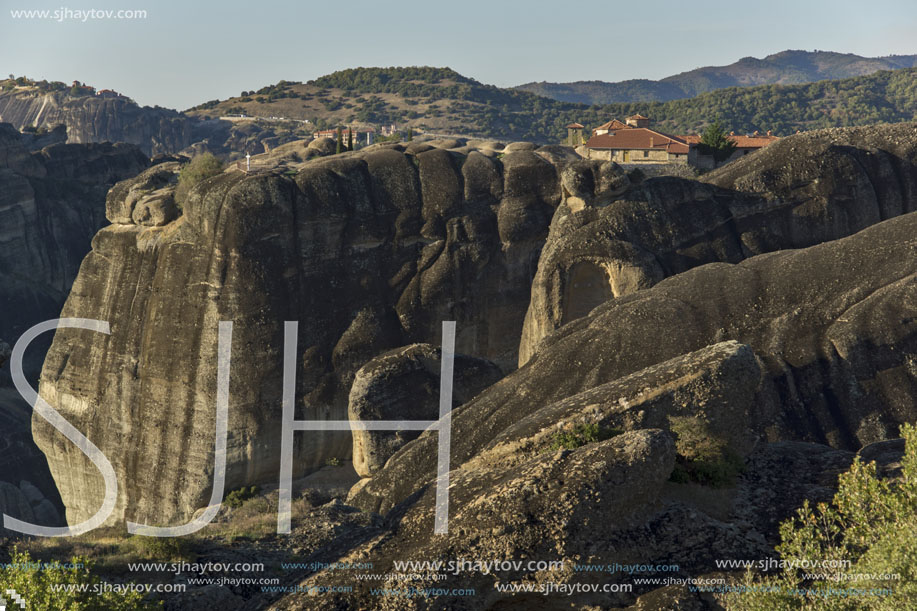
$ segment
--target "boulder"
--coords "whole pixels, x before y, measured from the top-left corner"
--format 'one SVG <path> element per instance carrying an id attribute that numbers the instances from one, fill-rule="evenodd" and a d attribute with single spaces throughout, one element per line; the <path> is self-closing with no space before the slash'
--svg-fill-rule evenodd
<path id="1" fill-rule="evenodd" d="M 319 151 L 323 155 L 330 155 L 335 153 L 338 145 L 334 139 L 324 137 L 313 140 L 308 144 L 308 148 Z"/>
<path id="2" fill-rule="evenodd" d="M 508 153 L 520 151 L 535 151 L 538 147 L 537 145 L 531 142 L 515 142 L 506 145 L 503 150 L 504 153 Z"/>
<path id="3" fill-rule="evenodd" d="M 369 361 L 357 372 L 350 392 L 348 413 L 351 422 L 369 422 L 383 420 L 419 420 L 434 421 L 440 419 L 440 382 L 441 350 L 428 344 L 414 344 L 381 355 Z M 353 459 L 355 471 L 363 477 L 369 477 L 383 466 L 390 456 L 406 443 L 419 435 L 420 431 L 371 431 L 354 428 L 353 433 Z M 490 361 L 457 354 L 454 360 L 453 383 L 453 407 L 465 403 L 502 377 L 499 368 Z"/>
<path id="4" fill-rule="evenodd" d="M 178 212 L 174 200 L 174 188 L 178 181 L 181 163 L 174 161 L 168 161 L 153 166 L 135 177 L 117 184 L 108 194 L 106 200 L 106 215 L 109 221 L 116 224 L 154 226 L 163 225 L 177 218 Z"/>

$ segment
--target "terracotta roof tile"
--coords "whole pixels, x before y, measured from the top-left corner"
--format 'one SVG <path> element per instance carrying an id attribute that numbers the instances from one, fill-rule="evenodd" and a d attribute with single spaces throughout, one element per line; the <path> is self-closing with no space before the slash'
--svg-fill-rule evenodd
<path id="1" fill-rule="evenodd" d="M 669 136 L 648 128 L 632 128 L 618 131 L 613 134 L 605 134 L 594 136 L 587 141 L 586 146 L 590 148 L 615 149 L 663 149 L 675 153 L 687 153 L 688 149 L 687 143 L 677 137 Z"/>
<path id="2" fill-rule="evenodd" d="M 608 131 L 615 131 L 621 129 L 633 129 L 633 127 L 616 119 L 614 119 L 594 129 L 593 131 L 603 130 Z"/>

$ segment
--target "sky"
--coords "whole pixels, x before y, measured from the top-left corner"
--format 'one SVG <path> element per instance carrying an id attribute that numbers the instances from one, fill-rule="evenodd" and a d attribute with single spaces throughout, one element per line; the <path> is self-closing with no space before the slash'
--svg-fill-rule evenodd
<path id="1" fill-rule="evenodd" d="M 284 80 L 305 81 L 351 66 L 443 65 L 485 83 L 509 87 L 531 81 L 657 79 L 703 66 L 728 64 L 746 56 L 761 57 L 787 49 L 828 50 L 871 56 L 917 53 L 917 3 L 912 0 L 766 0 L 654 0 L 647 2 L 608 0 L 521 1 L 515 0 L 387 0 L 220 1 L 168 0 L 80 1 L 0 0 L 0 74 L 69 82 L 77 80 L 96 87 L 115 89 L 142 104 L 184 109 L 208 100 L 222 99 Z M 145 10 L 145 18 L 118 19 L 78 13 L 90 11 Z M 19 10 L 48 10 L 49 18 L 23 17 Z"/>

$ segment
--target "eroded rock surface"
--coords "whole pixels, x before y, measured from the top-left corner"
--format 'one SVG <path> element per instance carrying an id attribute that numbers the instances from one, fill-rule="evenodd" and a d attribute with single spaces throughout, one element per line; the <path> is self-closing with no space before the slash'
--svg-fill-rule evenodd
<path id="1" fill-rule="evenodd" d="M 851 450 L 876 441 L 897 437 L 898 425 L 917 419 L 914 409 L 917 392 L 917 312 L 914 299 L 917 288 L 917 214 L 911 213 L 877 224 L 850 237 L 804 249 L 759 255 L 737 264 L 711 264 L 671 277 L 651 288 L 606 303 L 548 337 L 530 362 L 454 412 L 452 455 L 457 462 L 468 460 L 512 425 L 546 405 L 556 403 L 684 353 L 729 339 L 749 345 L 763 365 L 764 383 L 748 410 L 750 429 L 770 440 L 813 441 Z M 366 509 L 387 511 L 415 492 L 417 482 L 428 481 L 436 464 L 436 436 L 426 433 L 400 450 L 353 500 Z"/>
<path id="2" fill-rule="evenodd" d="M 350 392 L 348 414 L 351 422 L 369 422 L 387 420 L 409 420 L 434 421 L 440 418 L 441 349 L 428 344 L 415 344 L 377 356 L 357 372 Z M 419 435 L 420 431 L 374 431 L 353 429 L 353 464 L 358 474 L 366 478 L 378 471 L 399 448 Z M 461 405 L 501 378 L 503 373 L 491 361 L 456 354 L 453 364 L 453 406 Z"/>
<path id="3" fill-rule="evenodd" d="M 35 152 L 29 152 L 21 135 L 8 124 L 0 123 L 0 337 L 14 344 L 33 325 L 57 318 L 93 236 L 105 224 L 104 205 L 106 192 L 116 182 L 138 173 L 148 166 L 149 160 L 134 146 L 105 144 L 71 145 L 56 143 Z M 29 408 L 13 388 L 9 366 L 0 370 L 0 477 L 15 488 L 21 480 L 31 481 L 54 502 L 60 503 L 44 458 L 32 441 Z M 24 355 L 23 370 L 30 383 L 36 386 L 44 357 L 51 342 L 51 334 L 45 334 L 33 343 Z M 9 346 L 0 342 L 0 368 L 9 356 Z M 52 513 L 41 511 L 39 518 L 48 518 Z M 36 517 L 28 512 L 20 515 Z"/>
<path id="4" fill-rule="evenodd" d="M 62 124 L 67 126 L 68 142 L 75 143 L 120 142 L 135 144 L 148 154 L 175 152 L 183 149 L 191 144 L 191 123 L 188 118 L 176 111 L 162 108 L 141 107 L 127 97 L 107 98 L 86 96 L 72 97 L 64 92 L 13 92 L 0 93 L 0 120 L 11 124 L 20 129 L 29 126 L 50 128 Z"/>
<path id="5" fill-rule="evenodd" d="M 297 175 L 267 172 L 249 176 L 232 169 L 195 187 L 181 204 L 181 217 L 162 226 L 136 225 L 137 207 L 171 182 L 166 164 L 112 190 L 107 206 L 113 225 L 97 233 L 63 314 L 111 321 L 111 336 L 71 330 L 59 332 L 46 362 L 41 387 L 44 397 L 100 447 L 114 464 L 121 483 L 115 519 L 177 523 L 206 502 L 211 486 L 218 321 L 234 321 L 227 488 L 276 481 L 278 472 L 284 321 L 300 321 L 296 419 L 345 419 L 353 377 L 362 365 L 383 352 L 415 342 L 438 343 L 442 320 L 457 320 L 457 352 L 490 360 L 506 371 L 514 367 L 529 287 L 551 215 L 560 198 L 556 167 L 535 151 L 510 152 L 500 159 L 475 152 L 465 154 L 424 144 L 413 149 L 393 146 L 301 162 Z M 71 521 L 84 519 L 98 507 L 101 480 L 95 468 L 66 440 L 37 420 L 34 435 L 48 456 Z M 296 434 L 294 461 L 297 477 L 329 459 L 349 455 L 352 441 L 348 432 Z"/>
<path id="6" fill-rule="evenodd" d="M 800 248 L 847 236 L 878 222 L 917 209 L 917 123 L 873 127 L 823 130 L 787 137 L 764 150 L 706 175 L 701 182 L 671 177 L 649 179 L 629 188 L 621 170 L 612 162 L 582 161 L 570 165 L 562 174 L 563 201 L 557 209 L 532 288 L 532 297 L 520 346 L 520 365 L 526 362 L 537 349 L 538 342 L 560 326 L 585 315 L 601 303 L 651 286 L 665 278 L 710 262 L 738 262 L 748 257 L 781 249 Z"/>

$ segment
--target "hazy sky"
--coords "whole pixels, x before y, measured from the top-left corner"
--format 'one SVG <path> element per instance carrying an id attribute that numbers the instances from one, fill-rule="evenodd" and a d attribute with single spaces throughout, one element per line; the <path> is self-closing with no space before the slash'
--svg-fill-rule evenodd
<path id="1" fill-rule="evenodd" d="M 520 1 L 514 0 L 402 0 L 374 1 L 354 0 L 279 2 L 274 0 L 202 2 L 190 0 L 62 1 L 0 0 L 0 73 L 64 81 L 80 80 L 100 88 L 113 88 L 142 103 L 183 109 L 210 99 L 227 97 L 285 79 L 305 81 L 347 66 L 445 65 L 485 83 L 508 86 L 530 81 L 656 79 L 702 66 L 728 64 L 744 56 L 760 57 L 786 49 L 831 50 L 870 56 L 917 53 L 917 3 L 913 0 L 765 0 L 654 0 L 645 2 L 609 0 Z M 145 20 L 13 19 L 12 9 L 85 10 L 139 9 L 148 12 Z"/>

